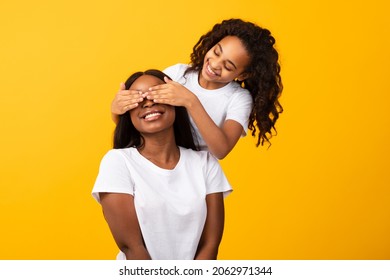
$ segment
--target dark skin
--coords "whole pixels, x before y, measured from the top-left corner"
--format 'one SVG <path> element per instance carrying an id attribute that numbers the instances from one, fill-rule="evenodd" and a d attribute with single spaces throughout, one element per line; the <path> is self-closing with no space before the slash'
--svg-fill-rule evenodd
<path id="1" fill-rule="evenodd" d="M 162 104 L 157 104 L 150 100 L 144 99 L 137 107 L 130 111 L 130 115 L 133 123 L 136 128 L 141 134 L 144 140 L 143 145 L 138 150 L 143 156 L 158 166 L 165 169 L 174 169 L 180 158 L 180 152 L 175 140 L 173 122 L 175 116 L 173 106 Z M 120 250 L 126 255 L 126 259 L 133 260 L 147 260 L 151 258 L 144 243 L 134 204 L 134 197 L 128 194 L 114 193 L 100 193 L 100 199 L 105 218 L 109 226 L 115 241 Z M 217 258 L 218 248 L 221 241 L 224 225 L 224 205 L 222 193 L 214 193 L 206 196 L 207 214 L 205 223 L 199 244 L 196 252 L 195 259 L 204 260 Z M 131 90 L 142 91 L 147 91 L 149 87 L 164 83 L 157 78 L 146 75 L 137 79 L 130 88 Z M 143 118 L 147 112 L 157 112 L 161 113 L 157 116 L 147 119 Z"/>
<path id="2" fill-rule="evenodd" d="M 127 194 L 105 193 L 100 193 L 101 204 L 105 218 L 109 226 L 115 241 L 120 250 L 126 255 L 126 259 L 131 260 L 150 260 L 151 258 L 144 245 L 141 231 L 135 209 L 133 196 Z"/>
<path id="3" fill-rule="evenodd" d="M 199 245 L 195 256 L 195 260 L 216 260 L 218 253 L 218 248 L 221 241 L 223 232 L 224 224 L 224 208 L 223 197 L 222 193 L 215 193 L 207 195 L 206 199 L 207 207 L 207 216 L 205 224 Z"/>
<path id="4" fill-rule="evenodd" d="M 126 259 L 131 260 L 150 260 L 151 258 L 143 242 L 142 234 L 139 225 L 134 205 L 134 197 L 127 194 L 105 193 L 101 193 L 100 196 L 105 218 L 109 226 L 115 241 L 120 250 L 126 255 Z M 224 206 L 222 193 L 208 194 L 206 198 L 207 208 L 207 215 L 205 224 L 194 260 L 216 260 L 217 258 L 219 245 L 221 241 L 224 227 Z"/>
<path id="5" fill-rule="evenodd" d="M 219 159 L 225 158 L 235 146 L 243 133 L 243 128 L 240 123 L 234 120 L 226 120 L 221 127 L 215 124 L 195 94 L 177 82 L 171 81 L 166 78 L 166 83 L 161 84 L 142 91 L 138 90 L 125 90 L 123 84 L 111 104 L 112 118 L 117 124 L 118 119 L 118 115 L 122 114 L 128 110 L 137 107 L 145 98 L 161 104 L 168 104 L 174 106 L 184 106 L 194 121 L 210 152 Z M 205 89 L 211 90 L 221 88 L 235 79 L 242 80 L 246 78 L 249 74 L 244 71 L 250 60 L 247 51 L 239 39 L 233 36 L 227 36 L 206 53 L 204 66 L 199 75 L 199 84 Z"/>

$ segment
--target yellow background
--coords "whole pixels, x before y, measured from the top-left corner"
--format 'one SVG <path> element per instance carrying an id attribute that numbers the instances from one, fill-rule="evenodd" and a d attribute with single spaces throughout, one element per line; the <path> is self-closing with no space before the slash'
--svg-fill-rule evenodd
<path id="1" fill-rule="evenodd" d="M 114 125 L 110 118 L 110 103 L 121 82 L 132 72 L 149 68 L 163 68 L 179 62 L 188 63 L 192 48 L 200 36 L 222 19 L 238 17 L 255 22 L 271 30 L 276 38 L 281 60 L 283 82 L 285 87 L 281 101 L 285 110 L 277 124 L 278 136 L 273 139 L 271 149 L 255 148 L 255 140 L 251 137 L 242 138 L 233 152 L 221 163 L 235 190 L 226 200 L 226 228 L 219 255 L 220 259 L 390 259 L 390 186 L 389 167 L 390 147 L 390 91 L 389 80 L 390 24 L 387 1 L 316 1 L 202 0 L 193 2 L 181 1 L 59 1 L 38 0 L 34 1 L 1 1 L 0 6 L 0 134 L 0 259 L 114 259 L 117 250 L 98 205 L 90 195 L 102 156 L 110 149 Z"/>

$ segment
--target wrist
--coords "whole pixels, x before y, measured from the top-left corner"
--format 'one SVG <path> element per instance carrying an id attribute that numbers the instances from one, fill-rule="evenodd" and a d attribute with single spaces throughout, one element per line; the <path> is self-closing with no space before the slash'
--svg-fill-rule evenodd
<path id="1" fill-rule="evenodd" d="M 192 111 L 195 107 L 196 109 L 197 104 L 201 103 L 200 102 L 196 95 L 195 95 L 191 93 L 191 97 L 188 100 L 185 106 L 185 107 L 188 111 Z"/>

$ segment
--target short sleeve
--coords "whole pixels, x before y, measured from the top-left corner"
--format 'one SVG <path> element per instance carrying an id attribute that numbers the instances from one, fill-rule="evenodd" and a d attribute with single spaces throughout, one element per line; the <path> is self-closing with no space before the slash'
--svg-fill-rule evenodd
<path id="1" fill-rule="evenodd" d="M 183 64 L 179 63 L 180 64 L 177 64 L 170 66 L 163 70 L 163 72 L 167 75 L 174 81 L 178 82 L 183 78 L 183 74 L 187 67 L 189 66 L 187 64 Z"/>
<path id="2" fill-rule="evenodd" d="M 228 108 L 226 118 L 226 120 L 230 119 L 236 121 L 242 125 L 243 129 L 243 136 L 245 136 L 248 128 L 249 119 L 253 104 L 253 102 L 252 98 L 250 94 L 247 90 L 241 89 L 240 91 L 234 94 L 234 97 Z"/>
<path id="3" fill-rule="evenodd" d="M 123 193 L 127 194 L 134 195 L 134 185 L 133 181 L 131 177 L 130 171 L 127 165 L 127 161 L 123 153 L 119 149 L 115 149 L 109 151 L 103 158 L 101 161 L 98 175 L 95 182 L 92 192 L 92 196 L 100 203 L 99 193 L 103 192 L 114 193 Z"/>
<path id="4" fill-rule="evenodd" d="M 216 193 L 218 192 L 222 192 L 224 197 L 225 197 L 232 192 L 232 188 L 227 179 L 218 161 L 211 153 L 207 152 L 207 159 L 206 182 L 206 194 Z"/>

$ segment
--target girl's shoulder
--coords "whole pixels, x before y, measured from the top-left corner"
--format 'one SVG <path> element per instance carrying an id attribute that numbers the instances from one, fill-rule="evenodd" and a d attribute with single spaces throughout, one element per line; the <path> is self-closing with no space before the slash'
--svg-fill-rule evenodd
<path id="1" fill-rule="evenodd" d="M 178 75 L 182 75 L 185 71 L 185 70 L 191 65 L 182 63 L 178 63 L 171 66 L 170 66 L 163 70 L 164 73 L 172 78 Z"/>
<path id="2" fill-rule="evenodd" d="M 245 94 L 249 94 L 249 90 L 242 87 L 237 83 L 238 82 L 233 81 L 228 84 L 230 88 L 230 90 L 234 91 L 236 93 Z"/>

